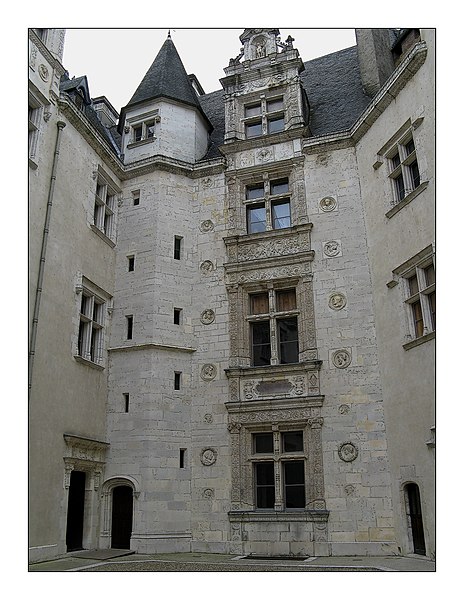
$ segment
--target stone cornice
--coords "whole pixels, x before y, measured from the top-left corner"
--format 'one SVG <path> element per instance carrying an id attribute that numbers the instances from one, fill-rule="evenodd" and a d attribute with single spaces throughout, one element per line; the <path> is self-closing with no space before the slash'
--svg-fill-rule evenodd
<path id="1" fill-rule="evenodd" d="M 29 38 L 34 45 L 39 49 L 41 53 L 46 59 L 53 68 L 55 70 L 62 76 L 66 71 L 60 61 L 54 56 L 31 27 L 29 30 Z"/>
<path id="2" fill-rule="evenodd" d="M 196 352 L 196 348 L 190 347 L 186 347 L 168 344 L 154 343 L 135 344 L 126 346 L 113 347 L 108 348 L 108 352 L 123 352 L 143 350 L 161 350 L 176 351 L 190 353 Z"/>

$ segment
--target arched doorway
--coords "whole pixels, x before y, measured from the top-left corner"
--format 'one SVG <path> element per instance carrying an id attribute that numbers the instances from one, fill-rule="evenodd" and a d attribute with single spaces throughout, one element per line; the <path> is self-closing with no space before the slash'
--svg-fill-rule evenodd
<path id="1" fill-rule="evenodd" d="M 415 554 L 426 555 L 425 539 L 424 535 L 421 505 L 419 487 L 414 483 L 410 483 L 405 486 L 406 504 L 407 511 L 412 538 L 413 547 L 413 551 Z"/>
<path id="2" fill-rule="evenodd" d="M 125 485 L 118 485 L 112 489 L 112 507 L 111 530 L 111 547 L 121 549 L 130 549 L 130 542 L 132 531 L 133 499 L 133 492 L 132 487 Z"/>

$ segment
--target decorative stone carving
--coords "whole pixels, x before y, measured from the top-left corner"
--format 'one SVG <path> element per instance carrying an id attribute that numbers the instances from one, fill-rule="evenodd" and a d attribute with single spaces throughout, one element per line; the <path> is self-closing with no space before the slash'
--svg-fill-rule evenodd
<path id="1" fill-rule="evenodd" d="M 256 391 L 261 395 L 277 395 L 288 394 L 292 388 L 292 384 L 288 380 L 285 379 L 281 380 L 275 380 L 263 381 L 259 383 L 256 387 Z M 245 387 L 249 384 L 245 384 Z"/>
<path id="2" fill-rule="evenodd" d="M 249 400 L 253 399 L 253 392 L 254 382 L 249 381 L 244 384 L 244 393 L 245 399 Z"/>
<path id="3" fill-rule="evenodd" d="M 208 381 L 212 380 L 216 377 L 217 373 L 217 367 L 213 364 L 204 364 L 201 369 L 200 376 L 204 381 Z"/>
<path id="4" fill-rule="evenodd" d="M 38 70 L 39 74 L 43 81 L 48 81 L 49 77 L 49 71 L 47 67 L 44 64 L 40 64 L 38 68 Z"/>
<path id="5" fill-rule="evenodd" d="M 211 273 L 214 269 L 214 264 L 209 260 L 207 260 L 202 262 L 200 266 L 200 270 L 202 274 L 207 275 Z"/>
<path id="6" fill-rule="evenodd" d="M 334 197 L 330 197 L 329 196 L 320 200 L 319 205 L 321 211 L 326 212 L 330 212 L 336 209 L 337 207 L 337 202 Z"/>
<path id="7" fill-rule="evenodd" d="M 341 444 L 338 450 L 338 454 L 341 460 L 345 462 L 352 462 L 357 458 L 358 454 L 358 449 L 354 444 L 350 442 L 345 443 Z"/>
<path id="8" fill-rule="evenodd" d="M 345 493 L 349 496 L 353 495 L 355 491 L 355 489 L 354 485 L 350 484 L 347 484 L 344 489 Z"/>
<path id="9" fill-rule="evenodd" d="M 207 325 L 213 323 L 215 319 L 215 315 L 214 310 L 210 309 L 207 309 L 202 312 L 200 319 L 203 324 Z"/>
<path id="10" fill-rule="evenodd" d="M 235 433 L 239 433 L 241 428 L 241 424 L 237 422 L 232 422 L 228 424 L 228 430 L 231 434 Z"/>
<path id="11" fill-rule="evenodd" d="M 201 453 L 201 455 L 200 459 L 203 465 L 207 466 L 211 466 L 212 465 L 216 462 L 217 458 L 217 451 L 213 448 L 204 448 Z"/>
<path id="12" fill-rule="evenodd" d="M 257 154 L 257 160 L 262 163 L 271 161 L 273 158 L 273 154 L 270 149 L 266 148 L 262 148 Z"/>
<path id="13" fill-rule="evenodd" d="M 346 350 L 338 350 L 333 353 L 332 357 L 332 361 L 335 367 L 340 369 L 348 367 L 351 363 L 351 357 L 350 353 Z"/>
<path id="14" fill-rule="evenodd" d="M 211 500 L 214 498 L 214 490 L 210 488 L 205 488 L 202 493 L 202 497 L 206 499 Z"/>
<path id="15" fill-rule="evenodd" d="M 324 254 L 329 257 L 335 257 L 340 255 L 341 253 L 341 246 L 339 241 L 337 240 L 329 240 L 331 241 L 324 242 L 323 247 Z"/>
<path id="16" fill-rule="evenodd" d="M 303 395 L 305 391 L 305 385 L 304 378 L 301 376 L 294 379 L 294 393 L 297 395 Z"/>
<path id="17" fill-rule="evenodd" d="M 343 405 L 340 405 L 338 410 L 340 414 L 344 415 L 349 413 L 350 411 L 350 406 L 346 404 L 341 404 Z"/>
<path id="18" fill-rule="evenodd" d="M 331 294 L 329 298 L 328 304 L 331 309 L 334 310 L 338 310 L 336 311 L 343 309 L 346 305 L 346 297 L 340 292 L 336 292 L 332 294 Z"/>
<path id="19" fill-rule="evenodd" d="M 214 230 L 214 223 L 210 220 L 205 220 L 200 224 L 200 228 L 201 232 L 206 233 Z"/>
<path id="20" fill-rule="evenodd" d="M 213 183 L 213 181 L 211 177 L 205 177 L 207 178 L 203 179 L 203 185 L 205 188 L 209 188 L 212 187 Z"/>
<path id="21" fill-rule="evenodd" d="M 36 67 L 35 66 L 38 50 L 36 46 L 35 45 L 31 43 L 31 49 L 29 61 L 29 66 L 32 68 Z"/>
<path id="22" fill-rule="evenodd" d="M 208 413 L 207 412 L 204 416 L 204 421 L 207 423 L 212 423 L 213 421 L 213 419 L 212 414 Z"/>
<path id="23" fill-rule="evenodd" d="M 45 122 L 48 122 L 52 115 L 52 113 L 48 111 L 45 111 L 43 115 L 43 118 Z"/>

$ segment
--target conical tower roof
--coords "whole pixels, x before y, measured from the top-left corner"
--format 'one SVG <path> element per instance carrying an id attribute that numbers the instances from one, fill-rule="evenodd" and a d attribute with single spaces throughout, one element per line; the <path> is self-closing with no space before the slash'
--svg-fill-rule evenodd
<path id="1" fill-rule="evenodd" d="M 169 35 L 149 69 L 127 105 L 121 111 L 121 117 L 119 127 L 122 128 L 125 114 L 130 107 L 161 97 L 174 100 L 197 108 L 207 121 L 210 128 L 210 123 L 202 109 L 196 93 L 192 85 L 175 46 Z"/>

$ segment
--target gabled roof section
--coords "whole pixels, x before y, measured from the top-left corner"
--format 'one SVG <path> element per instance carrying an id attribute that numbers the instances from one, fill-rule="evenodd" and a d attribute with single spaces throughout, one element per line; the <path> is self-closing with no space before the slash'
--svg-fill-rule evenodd
<path id="1" fill-rule="evenodd" d="M 121 111 L 121 118 L 119 124 L 119 130 L 123 126 L 125 114 L 130 107 L 161 97 L 189 105 L 199 110 L 208 123 L 209 128 L 212 129 L 209 121 L 203 111 L 196 93 L 187 74 L 176 48 L 169 35 L 137 89 L 128 103 Z"/>

